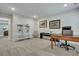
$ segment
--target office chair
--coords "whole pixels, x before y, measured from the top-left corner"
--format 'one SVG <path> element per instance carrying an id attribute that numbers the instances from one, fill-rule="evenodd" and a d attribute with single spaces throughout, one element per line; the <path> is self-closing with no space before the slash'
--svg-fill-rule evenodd
<path id="1" fill-rule="evenodd" d="M 73 36 L 73 30 L 71 30 L 71 26 L 65 26 L 67 27 L 62 27 L 62 35 L 69 36 Z M 74 49 L 75 49 L 75 47 L 70 45 L 70 43 L 69 45 L 67 41 L 64 42 L 66 43 L 62 43 L 61 42 L 60 47 L 64 46 L 66 50 L 69 50 L 69 46 L 70 47 Z"/>

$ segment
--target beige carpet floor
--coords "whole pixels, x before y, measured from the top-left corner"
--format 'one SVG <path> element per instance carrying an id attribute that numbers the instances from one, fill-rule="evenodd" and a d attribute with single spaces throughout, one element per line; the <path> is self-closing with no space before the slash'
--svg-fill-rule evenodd
<path id="1" fill-rule="evenodd" d="M 50 41 L 48 40 L 36 38 L 30 39 L 28 39 L 21 41 L 14 42 L 9 40 L 5 37 L 6 38 L 1 38 L 0 41 L 0 56 L 76 56 L 77 55 L 78 57 L 79 54 L 74 51 L 76 50 L 71 50 L 67 51 L 63 48 L 61 48 L 57 46 L 54 47 L 54 49 L 51 49 L 50 45 Z"/>

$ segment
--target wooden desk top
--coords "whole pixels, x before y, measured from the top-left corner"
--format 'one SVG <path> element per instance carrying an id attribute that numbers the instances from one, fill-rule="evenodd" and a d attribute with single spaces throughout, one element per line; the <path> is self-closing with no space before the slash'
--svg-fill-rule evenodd
<path id="1" fill-rule="evenodd" d="M 51 40 L 50 40 L 51 42 L 52 38 L 54 39 L 63 40 L 76 42 L 79 42 L 79 35 L 73 36 L 66 36 L 59 34 L 55 34 L 51 35 Z"/>

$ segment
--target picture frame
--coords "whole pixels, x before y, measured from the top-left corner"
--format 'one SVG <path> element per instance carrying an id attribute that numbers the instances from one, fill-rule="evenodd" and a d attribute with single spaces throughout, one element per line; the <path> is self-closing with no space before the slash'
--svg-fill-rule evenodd
<path id="1" fill-rule="evenodd" d="M 60 29 L 60 19 L 57 20 L 49 21 L 49 29 Z"/>
<path id="2" fill-rule="evenodd" d="M 39 27 L 42 28 L 47 28 L 47 20 L 44 20 L 39 22 Z"/>

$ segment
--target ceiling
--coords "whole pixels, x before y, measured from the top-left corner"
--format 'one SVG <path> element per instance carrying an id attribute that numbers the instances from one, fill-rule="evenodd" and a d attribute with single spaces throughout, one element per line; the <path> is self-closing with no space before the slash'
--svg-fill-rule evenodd
<path id="1" fill-rule="evenodd" d="M 33 16 L 37 16 L 37 18 L 41 18 L 55 15 L 55 14 L 67 11 L 73 9 L 78 8 L 79 6 L 78 2 L 77 4 L 75 3 L 68 3 L 68 5 L 69 6 L 65 7 L 64 6 L 65 3 L 0 3 L 0 12 L 2 12 L 10 14 L 14 13 L 18 14 L 29 17 L 33 18 Z M 15 8 L 15 11 L 12 11 L 11 9 L 12 7 Z"/>

